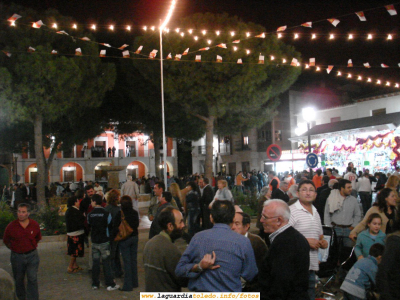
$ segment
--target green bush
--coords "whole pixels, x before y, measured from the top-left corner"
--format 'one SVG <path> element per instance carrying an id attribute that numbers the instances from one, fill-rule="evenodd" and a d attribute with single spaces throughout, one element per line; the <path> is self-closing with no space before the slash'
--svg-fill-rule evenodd
<path id="1" fill-rule="evenodd" d="M 59 212 L 60 208 L 60 204 L 62 204 L 65 199 L 60 197 L 53 197 L 49 199 L 49 204 L 41 207 L 38 212 L 35 219 L 40 224 L 42 231 L 42 235 L 50 235 L 61 234 L 66 233 L 66 228 L 64 222 L 64 217 L 60 216 Z"/>
<path id="2" fill-rule="evenodd" d="M 15 220 L 15 216 L 10 209 L 8 205 L 4 202 L 0 202 L 0 238 L 2 238 L 6 227 L 11 221 Z"/>

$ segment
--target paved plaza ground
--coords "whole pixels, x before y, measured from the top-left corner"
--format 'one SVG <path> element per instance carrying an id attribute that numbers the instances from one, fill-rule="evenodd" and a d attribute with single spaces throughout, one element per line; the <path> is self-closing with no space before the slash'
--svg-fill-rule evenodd
<path id="1" fill-rule="evenodd" d="M 138 263 L 139 287 L 130 292 L 113 291 L 109 292 L 104 285 L 104 278 L 101 276 L 102 285 L 99 290 L 92 291 L 91 286 L 91 273 L 88 272 L 89 255 L 85 248 L 85 258 L 78 258 L 78 264 L 86 270 L 73 274 L 67 274 L 67 268 L 70 259 L 66 254 L 66 239 L 64 235 L 59 241 L 44 241 L 40 243 L 38 248 L 40 259 L 40 266 L 38 275 L 40 299 L 74 300 L 79 299 L 139 299 L 140 292 L 144 292 L 145 285 L 143 261 L 143 251 L 145 244 L 148 240 L 148 235 L 150 223 L 146 215 L 148 208 L 141 208 L 141 220 L 139 230 Z M 10 259 L 10 250 L 0 244 L 0 267 L 12 274 Z M 175 242 L 179 249 L 183 252 L 186 248 L 186 244 L 181 238 Z M 115 280 L 121 287 L 124 280 L 119 278 Z M 252 228 L 255 229 L 255 220 L 252 220 Z M 44 237 L 44 239 L 51 240 L 57 239 L 53 238 Z M 185 289 L 182 291 L 189 291 Z"/>

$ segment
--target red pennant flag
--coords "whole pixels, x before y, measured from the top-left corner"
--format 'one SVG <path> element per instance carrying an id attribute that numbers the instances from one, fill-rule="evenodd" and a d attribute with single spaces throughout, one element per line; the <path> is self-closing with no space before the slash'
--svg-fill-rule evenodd
<path id="1" fill-rule="evenodd" d="M 308 22 L 301 24 L 301 26 L 305 27 L 312 28 L 312 22 Z"/>
<path id="2" fill-rule="evenodd" d="M 370 64 L 367 62 L 363 64 L 365 68 L 371 68 Z"/>
<path id="3" fill-rule="evenodd" d="M 119 50 L 123 50 L 130 45 L 125 44 L 118 48 Z"/>
<path id="4" fill-rule="evenodd" d="M 333 19 L 326 19 L 335 27 L 341 22 L 337 19 L 331 18 Z"/>
<path id="5" fill-rule="evenodd" d="M 334 67 L 333 65 L 329 65 L 326 71 L 327 71 L 328 74 L 330 74 L 330 73 Z"/>
<path id="6" fill-rule="evenodd" d="M 195 62 L 201 62 L 201 55 L 196 55 Z"/>
<path id="7" fill-rule="evenodd" d="M 67 32 L 63 31 L 59 31 L 55 33 L 58 33 L 56 34 L 69 35 Z"/>
<path id="8" fill-rule="evenodd" d="M 287 26 L 280 26 L 282 27 L 278 27 L 277 32 L 284 31 L 287 29 Z"/>
<path id="9" fill-rule="evenodd" d="M 218 63 L 222 63 L 222 57 L 218 55 L 217 54 L 216 62 Z"/>
<path id="10" fill-rule="evenodd" d="M 16 21 L 17 19 L 21 18 L 21 16 L 17 14 L 13 14 L 7 21 L 12 22 L 12 23 Z"/>
<path id="11" fill-rule="evenodd" d="M 315 66 L 315 58 L 310 58 L 309 61 L 309 66 Z"/>
<path id="12" fill-rule="evenodd" d="M 171 53 L 169 53 L 166 59 L 169 60 L 167 59 L 172 59 L 172 57 Z"/>
<path id="13" fill-rule="evenodd" d="M 392 16 L 397 15 L 397 12 L 394 6 L 395 5 L 386 5 L 385 7 L 390 15 Z"/>
<path id="14" fill-rule="evenodd" d="M 366 18 L 363 11 L 359 11 L 361 12 L 356 12 L 356 15 L 359 17 L 360 21 L 366 21 Z"/>
<path id="15" fill-rule="evenodd" d="M 187 55 L 189 51 L 189 48 L 187 48 L 182 55 Z"/>
<path id="16" fill-rule="evenodd" d="M 265 60 L 263 55 L 260 55 L 259 58 L 258 64 L 264 64 Z"/>
<path id="17" fill-rule="evenodd" d="M 55 50 L 52 50 L 51 54 L 56 55 L 59 53 Z"/>
<path id="18" fill-rule="evenodd" d="M 154 59 L 156 56 L 158 52 L 158 50 L 155 50 L 155 49 L 151 51 L 149 55 L 150 60 L 151 59 Z"/>
<path id="19" fill-rule="evenodd" d="M 143 46 L 140 46 L 135 52 L 135 54 L 140 54 L 141 50 L 142 52 Z"/>
<path id="20" fill-rule="evenodd" d="M 75 55 L 78 56 L 82 56 L 82 53 L 81 48 L 77 48 L 75 51 Z"/>
<path id="21" fill-rule="evenodd" d="M 28 49 L 28 52 L 32 53 L 36 51 L 33 47 L 30 46 Z"/>
<path id="22" fill-rule="evenodd" d="M 37 28 L 38 29 L 43 25 L 44 25 L 42 21 L 40 20 L 38 21 L 33 23 L 32 26 L 33 28 Z"/>
<path id="23" fill-rule="evenodd" d="M 240 40 L 236 40 L 231 43 L 240 43 Z"/>
<path id="24" fill-rule="evenodd" d="M 100 45 L 103 45 L 107 47 L 111 47 L 112 46 L 106 43 L 100 43 Z"/>
<path id="25" fill-rule="evenodd" d="M 237 64 L 243 64 L 242 59 L 238 59 Z"/>
<path id="26" fill-rule="evenodd" d="M 11 57 L 13 55 L 11 53 L 4 51 L 3 52 L 2 50 L 3 54 L 4 52 L 7 57 Z"/>
<path id="27" fill-rule="evenodd" d="M 291 62 L 291 66 L 298 66 L 298 60 L 295 58 L 293 58 Z"/>
<path id="28" fill-rule="evenodd" d="M 226 44 L 222 43 L 216 46 L 222 48 L 226 49 L 227 48 Z"/>
<path id="29" fill-rule="evenodd" d="M 265 33 L 261 33 L 263 34 L 260 34 L 254 37 L 261 38 L 265 38 Z"/>
<path id="30" fill-rule="evenodd" d="M 207 48 L 202 48 L 198 50 L 200 51 L 206 51 L 210 49 L 209 47 L 205 47 Z"/>
<path id="31" fill-rule="evenodd" d="M 123 59 L 124 58 L 130 58 L 130 54 L 128 50 L 126 50 L 122 52 Z"/>
<path id="32" fill-rule="evenodd" d="M 106 57 L 106 50 L 101 50 L 100 53 L 100 55 L 98 56 L 102 57 Z"/>
<path id="33" fill-rule="evenodd" d="M 389 68 L 389 66 L 385 64 L 381 64 L 381 67 L 384 68 Z"/>
<path id="34" fill-rule="evenodd" d="M 180 61 L 182 56 L 181 54 L 176 54 L 175 58 L 173 59 L 176 61 Z"/>
<path id="35" fill-rule="evenodd" d="M 348 62 L 348 67 L 353 67 L 352 59 L 349 59 Z"/>
<path id="36" fill-rule="evenodd" d="M 80 40 L 89 41 L 91 40 L 87 37 L 83 37 L 84 38 L 80 38 L 82 39 Z"/>

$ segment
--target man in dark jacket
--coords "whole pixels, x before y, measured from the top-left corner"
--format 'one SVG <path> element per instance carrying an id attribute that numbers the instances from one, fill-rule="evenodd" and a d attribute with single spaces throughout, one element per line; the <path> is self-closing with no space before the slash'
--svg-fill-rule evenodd
<path id="1" fill-rule="evenodd" d="M 162 192 L 162 196 L 161 196 L 158 208 L 151 225 L 149 233 L 149 239 L 150 239 L 161 232 L 162 230 L 158 222 L 158 216 L 163 209 L 169 206 L 173 206 L 171 204 L 172 198 L 172 194 L 169 192 Z"/>
<path id="2" fill-rule="evenodd" d="M 287 196 L 288 187 L 288 183 L 282 180 L 279 186 L 279 187 L 272 191 L 271 198 L 272 199 L 279 199 L 285 201 L 286 203 L 290 201 L 288 194 Z"/>
<path id="3" fill-rule="evenodd" d="M 209 184 L 209 182 L 208 178 L 200 178 L 199 181 L 200 192 L 201 194 L 200 202 L 202 213 L 202 228 L 205 229 L 209 229 L 213 226 L 210 220 L 210 209 L 208 208 L 214 197 L 214 192 L 212 188 Z"/>
<path id="4" fill-rule="evenodd" d="M 304 236 L 288 224 L 290 217 L 290 211 L 288 205 L 281 200 L 269 200 L 264 205 L 261 220 L 265 232 L 270 234 L 269 237 L 271 244 L 267 255 L 259 271 L 258 277 L 259 289 L 261 295 L 261 299 L 272 300 L 276 299 L 285 300 L 309 300 L 308 290 L 309 264 L 309 254 L 310 248 L 308 243 Z"/>

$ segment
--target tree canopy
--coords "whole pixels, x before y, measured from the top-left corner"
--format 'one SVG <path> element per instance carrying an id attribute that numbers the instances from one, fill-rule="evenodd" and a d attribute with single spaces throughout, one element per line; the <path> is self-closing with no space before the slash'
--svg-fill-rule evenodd
<path id="1" fill-rule="evenodd" d="M 194 15 L 180 20 L 177 25 L 185 33 L 184 37 L 172 32 L 165 35 L 163 44 L 164 58 L 170 53 L 174 56 L 183 53 L 188 47 L 190 52 L 179 61 L 171 60 L 164 60 L 164 72 L 165 92 L 170 102 L 178 105 L 185 113 L 190 114 L 205 122 L 206 134 L 206 176 L 210 177 L 212 170 L 212 138 L 214 132 L 226 133 L 235 133 L 241 130 L 263 124 L 273 116 L 276 105 L 275 98 L 290 87 L 295 81 L 301 72 L 300 68 L 283 65 L 269 59 L 269 54 L 277 57 L 290 59 L 294 57 L 300 60 L 300 54 L 291 46 L 286 45 L 273 35 L 268 35 L 264 38 L 247 38 L 246 32 L 265 32 L 265 28 L 255 24 L 242 22 L 236 17 L 232 17 L 226 14 L 216 15 L 207 13 Z M 146 79 L 156 84 L 160 79 L 159 62 L 155 60 L 134 60 L 135 66 Z M 227 30 L 214 37 L 211 46 L 207 44 L 205 39 L 201 38 L 197 41 L 187 33 L 188 28 L 198 31 L 209 28 L 211 23 L 214 28 L 236 28 L 236 34 L 233 38 Z M 135 40 L 135 49 L 142 45 L 145 54 L 154 49 L 159 49 L 159 36 L 157 32 L 149 31 Z M 265 55 L 266 59 L 264 64 L 258 64 L 260 54 Z M 195 55 L 201 55 L 201 62 L 195 62 Z M 220 64 L 215 61 L 218 54 L 223 60 Z M 222 43 L 227 44 L 228 48 L 214 46 Z M 210 47 L 209 51 L 197 51 L 206 47 Z M 243 64 L 236 63 L 239 58 L 243 59 Z M 241 40 L 238 44 L 231 44 L 235 40 Z M 238 51 L 233 51 L 233 45 L 238 47 Z M 252 51 L 248 55 L 246 49 Z"/>

